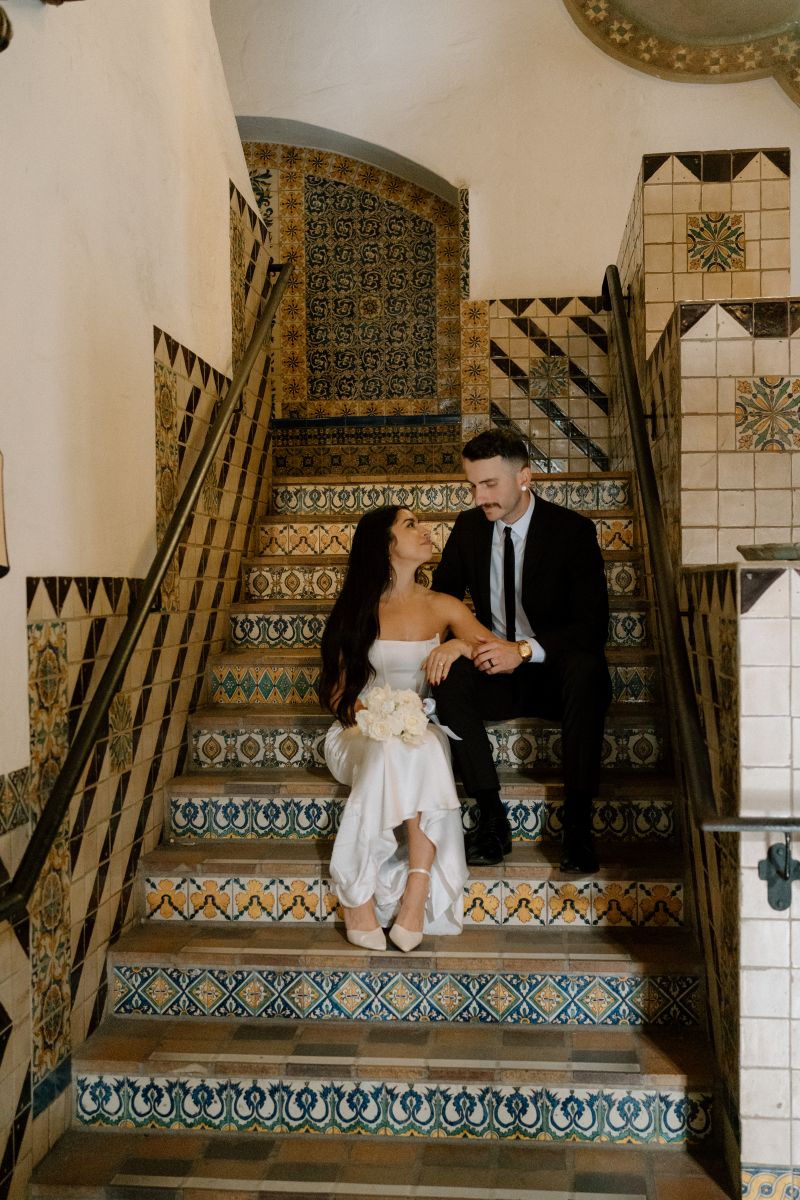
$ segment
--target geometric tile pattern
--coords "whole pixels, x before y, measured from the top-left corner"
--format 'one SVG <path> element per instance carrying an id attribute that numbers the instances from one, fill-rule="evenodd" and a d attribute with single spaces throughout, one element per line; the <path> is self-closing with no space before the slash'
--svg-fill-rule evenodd
<path id="1" fill-rule="evenodd" d="M 237 728 L 234 722 L 225 728 L 203 729 L 192 723 L 192 767 L 203 769 L 239 769 L 259 767 L 324 767 L 323 745 L 328 723 L 321 716 L 318 724 L 301 726 Z M 561 726 L 535 725 L 510 722 L 487 728 L 496 766 L 517 769 L 526 767 L 553 768 L 561 762 Z M 626 724 L 607 727 L 604 736 L 602 755 L 602 767 L 645 769 L 657 767 L 662 761 L 664 748 L 662 735 L 653 726 Z"/>
<path id="2" fill-rule="evenodd" d="M 752 378 L 737 378 L 735 382 L 736 392 L 736 449 L 777 452 L 800 449 L 800 377 L 765 376 Z"/>
<path id="3" fill-rule="evenodd" d="M 76 1080 L 76 1118 L 83 1125 L 196 1130 L 230 1130 L 255 1133 L 380 1134 L 423 1137 L 512 1138 L 554 1142 L 586 1142 L 675 1144 L 702 1141 L 711 1130 L 711 1097 L 710 1093 L 648 1089 L 543 1087 L 529 1084 L 486 1085 L 379 1082 L 356 1079 L 302 1079 L 110 1075 L 79 1075 Z"/>
<path id="4" fill-rule="evenodd" d="M 211 667 L 209 673 L 209 699 L 211 703 L 246 705 L 319 705 L 318 691 L 320 668 L 317 664 L 296 665 L 276 663 L 268 666 L 238 665 L 228 659 Z M 629 703 L 654 703 L 657 698 L 655 667 L 645 665 L 621 665 L 613 661 L 609 666 L 613 701 Z"/>
<path id="5" fill-rule="evenodd" d="M 190 966 L 117 963 L 112 968 L 111 1006 L 114 1014 L 169 1018 L 181 1016 L 276 1019 L 379 1021 L 414 1023 L 463 1023 L 571 1026 L 696 1026 L 701 1019 L 701 990 L 696 974 L 649 971 L 644 975 L 607 971 L 587 974 L 532 971 L 424 971 L 404 966 L 402 971 L 318 968 Z"/>
<path id="6" fill-rule="evenodd" d="M 711 272 L 745 270 L 745 239 L 744 218 L 742 213 L 730 213 L 712 212 L 703 214 L 687 215 L 687 248 L 688 272 L 706 271 Z"/>
<path id="7" fill-rule="evenodd" d="M 596 925 L 668 927 L 683 924 L 683 887 L 678 883 L 584 881 L 532 878 L 527 882 L 522 875 L 510 879 L 482 878 L 478 869 L 465 886 L 463 911 L 466 925 L 575 928 Z M 331 924 L 341 919 L 333 886 L 325 876 L 304 874 L 302 879 L 262 876 L 253 879 L 252 872 L 247 876 L 170 875 L 145 876 L 143 883 L 146 915 L 153 920 L 250 923 L 310 922 Z"/>
<path id="8" fill-rule="evenodd" d="M 469 485 L 464 482 L 426 482 L 403 484 L 371 482 L 366 483 L 307 484 L 277 482 L 273 489 L 271 513 L 295 516 L 313 515 L 354 516 L 373 507 L 394 504 L 409 508 L 417 514 L 450 512 L 454 513 L 471 509 L 474 503 Z M 623 476 L 599 479 L 583 478 L 571 480 L 533 478 L 534 493 L 552 502 L 582 511 L 590 510 L 631 509 L 630 479 Z"/>
<path id="9" fill-rule="evenodd" d="M 609 384 L 607 316 L 598 297 L 490 300 L 487 305 L 485 338 L 476 337 L 473 356 L 465 360 L 463 387 L 464 397 L 477 391 L 490 398 L 489 412 L 496 425 L 510 426 L 529 439 L 535 467 L 546 472 L 608 470 L 609 426 Z M 474 314 L 472 328 L 483 333 L 483 307 L 473 302 L 461 306 L 468 319 Z"/>
<path id="10" fill-rule="evenodd" d="M 301 841 L 327 839 L 336 835 L 344 801 L 334 797 L 231 795 L 219 796 L 172 794 L 169 800 L 169 824 L 171 836 L 176 839 L 267 839 Z M 637 840 L 669 840 L 675 835 L 672 801 L 664 799 L 604 798 L 594 801 L 593 828 L 596 836 L 604 839 Z M 528 843 L 558 839 L 562 833 L 561 802 L 511 798 L 505 804 L 513 842 Z M 465 830 L 473 826 L 471 806 L 462 802 L 462 819 Z"/>
<path id="11" fill-rule="evenodd" d="M 30 768 L 26 766 L 5 775 L 0 775 L 0 837 L 26 824 L 30 816 L 28 795 Z"/>
<path id="12" fill-rule="evenodd" d="M 334 472 L 349 477 L 379 473 L 402 477 L 425 472 L 433 474 L 458 474 L 461 462 L 460 420 L 458 415 L 443 412 L 433 415 L 422 414 L 374 415 L 276 419 L 273 424 L 273 467 L 283 475 L 313 477 Z M 402 407 L 402 402 L 386 401 L 394 407 Z"/>

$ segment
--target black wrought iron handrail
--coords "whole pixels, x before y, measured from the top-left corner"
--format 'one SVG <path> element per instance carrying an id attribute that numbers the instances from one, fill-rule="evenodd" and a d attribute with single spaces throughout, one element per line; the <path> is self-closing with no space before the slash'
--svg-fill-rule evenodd
<path id="1" fill-rule="evenodd" d="M 18 921 L 25 916 L 27 906 L 89 757 L 107 722 L 108 711 L 149 616 L 153 611 L 158 591 L 200 494 L 205 479 L 231 419 L 238 406 L 247 381 L 263 343 L 269 334 L 292 269 L 291 264 L 274 264 L 270 262 L 267 273 L 274 278 L 265 306 L 225 396 L 183 490 L 139 592 L 90 703 L 85 712 L 17 870 L 0 897 L 0 920 Z"/>
<path id="2" fill-rule="evenodd" d="M 628 319 L 618 268 L 612 265 L 607 268 L 603 285 L 604 307 L 613 313 L 621 375 L 633 453 L 647 533 L 665 657 L 668 664 L 668 682 L 672 689 L 678 749 L 694 820 L 700 825 L 713 818 L 713 784 L 707 748 L 701 724 L 684 635 L 672 561 L 669 550 L 637 373 L 634 360 Z"/>

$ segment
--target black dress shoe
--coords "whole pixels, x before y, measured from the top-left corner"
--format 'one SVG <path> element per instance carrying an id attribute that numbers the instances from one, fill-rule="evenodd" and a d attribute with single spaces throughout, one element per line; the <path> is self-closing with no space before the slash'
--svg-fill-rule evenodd
<path id="1" fill-rule="evenodd" d="M 572 874 L 591 874 L 599 871 L 599 863 L 593 847 L 591 836 L 585 837 L 572 837 L 564 841 L 563 853 L 560 865 L 562 871 Z"/>
<path id="2" fill-rule="evenodd" d="M 511 831 L 507 817 L 484 818 L 474 830 L 467 834 L 465 841 L 466 860 L 469 865 L 495 865 L 501 863 L 504 857 L 511 853 Z"/>

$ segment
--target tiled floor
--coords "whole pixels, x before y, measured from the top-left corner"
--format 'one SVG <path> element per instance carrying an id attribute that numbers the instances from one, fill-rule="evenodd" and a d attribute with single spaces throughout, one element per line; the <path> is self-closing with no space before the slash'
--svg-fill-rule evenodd
<path id="1" fill-rule="evenodd" d="M 380 1200 L 391 1197 L 416 1197 L 443 1200 L 727 1200 L 734 1194 L 721 1183 L 719 1165 L 706 1152 L 615 1147 L 580 1147 L 485 1143 L 475 1144 L 354 1138 L 320 1139 L 192 1135 L 178 1132 L 162 1139 L 142 1132 L 105 1132 L 101 1135 L 71 1134 L 64 1138 L 38 1177 L 31 1200 L 56 1200 L 64 1195 L 64 1187 L 81 1178 L 81 1199 L 150 1200 L 282 1200 L 334 1200 Z"/>

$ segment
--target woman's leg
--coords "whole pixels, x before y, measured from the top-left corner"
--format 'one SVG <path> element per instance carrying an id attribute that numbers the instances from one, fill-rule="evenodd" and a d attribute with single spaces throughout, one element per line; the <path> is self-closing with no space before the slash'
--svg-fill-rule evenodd
<path id="1" fill-rule="evenodd" d="M 427 875 L 416 872 L 408 876 L 400 908 L 395 921 L 408 931 L 419 931 L 423 930 L 425 905 L 430 881 Z M 409 868 L 419 868 L 429 872 L 435 857 L 435 846 L 420 828 L 419 814 L 405 822 L 407 840 Z"/>

